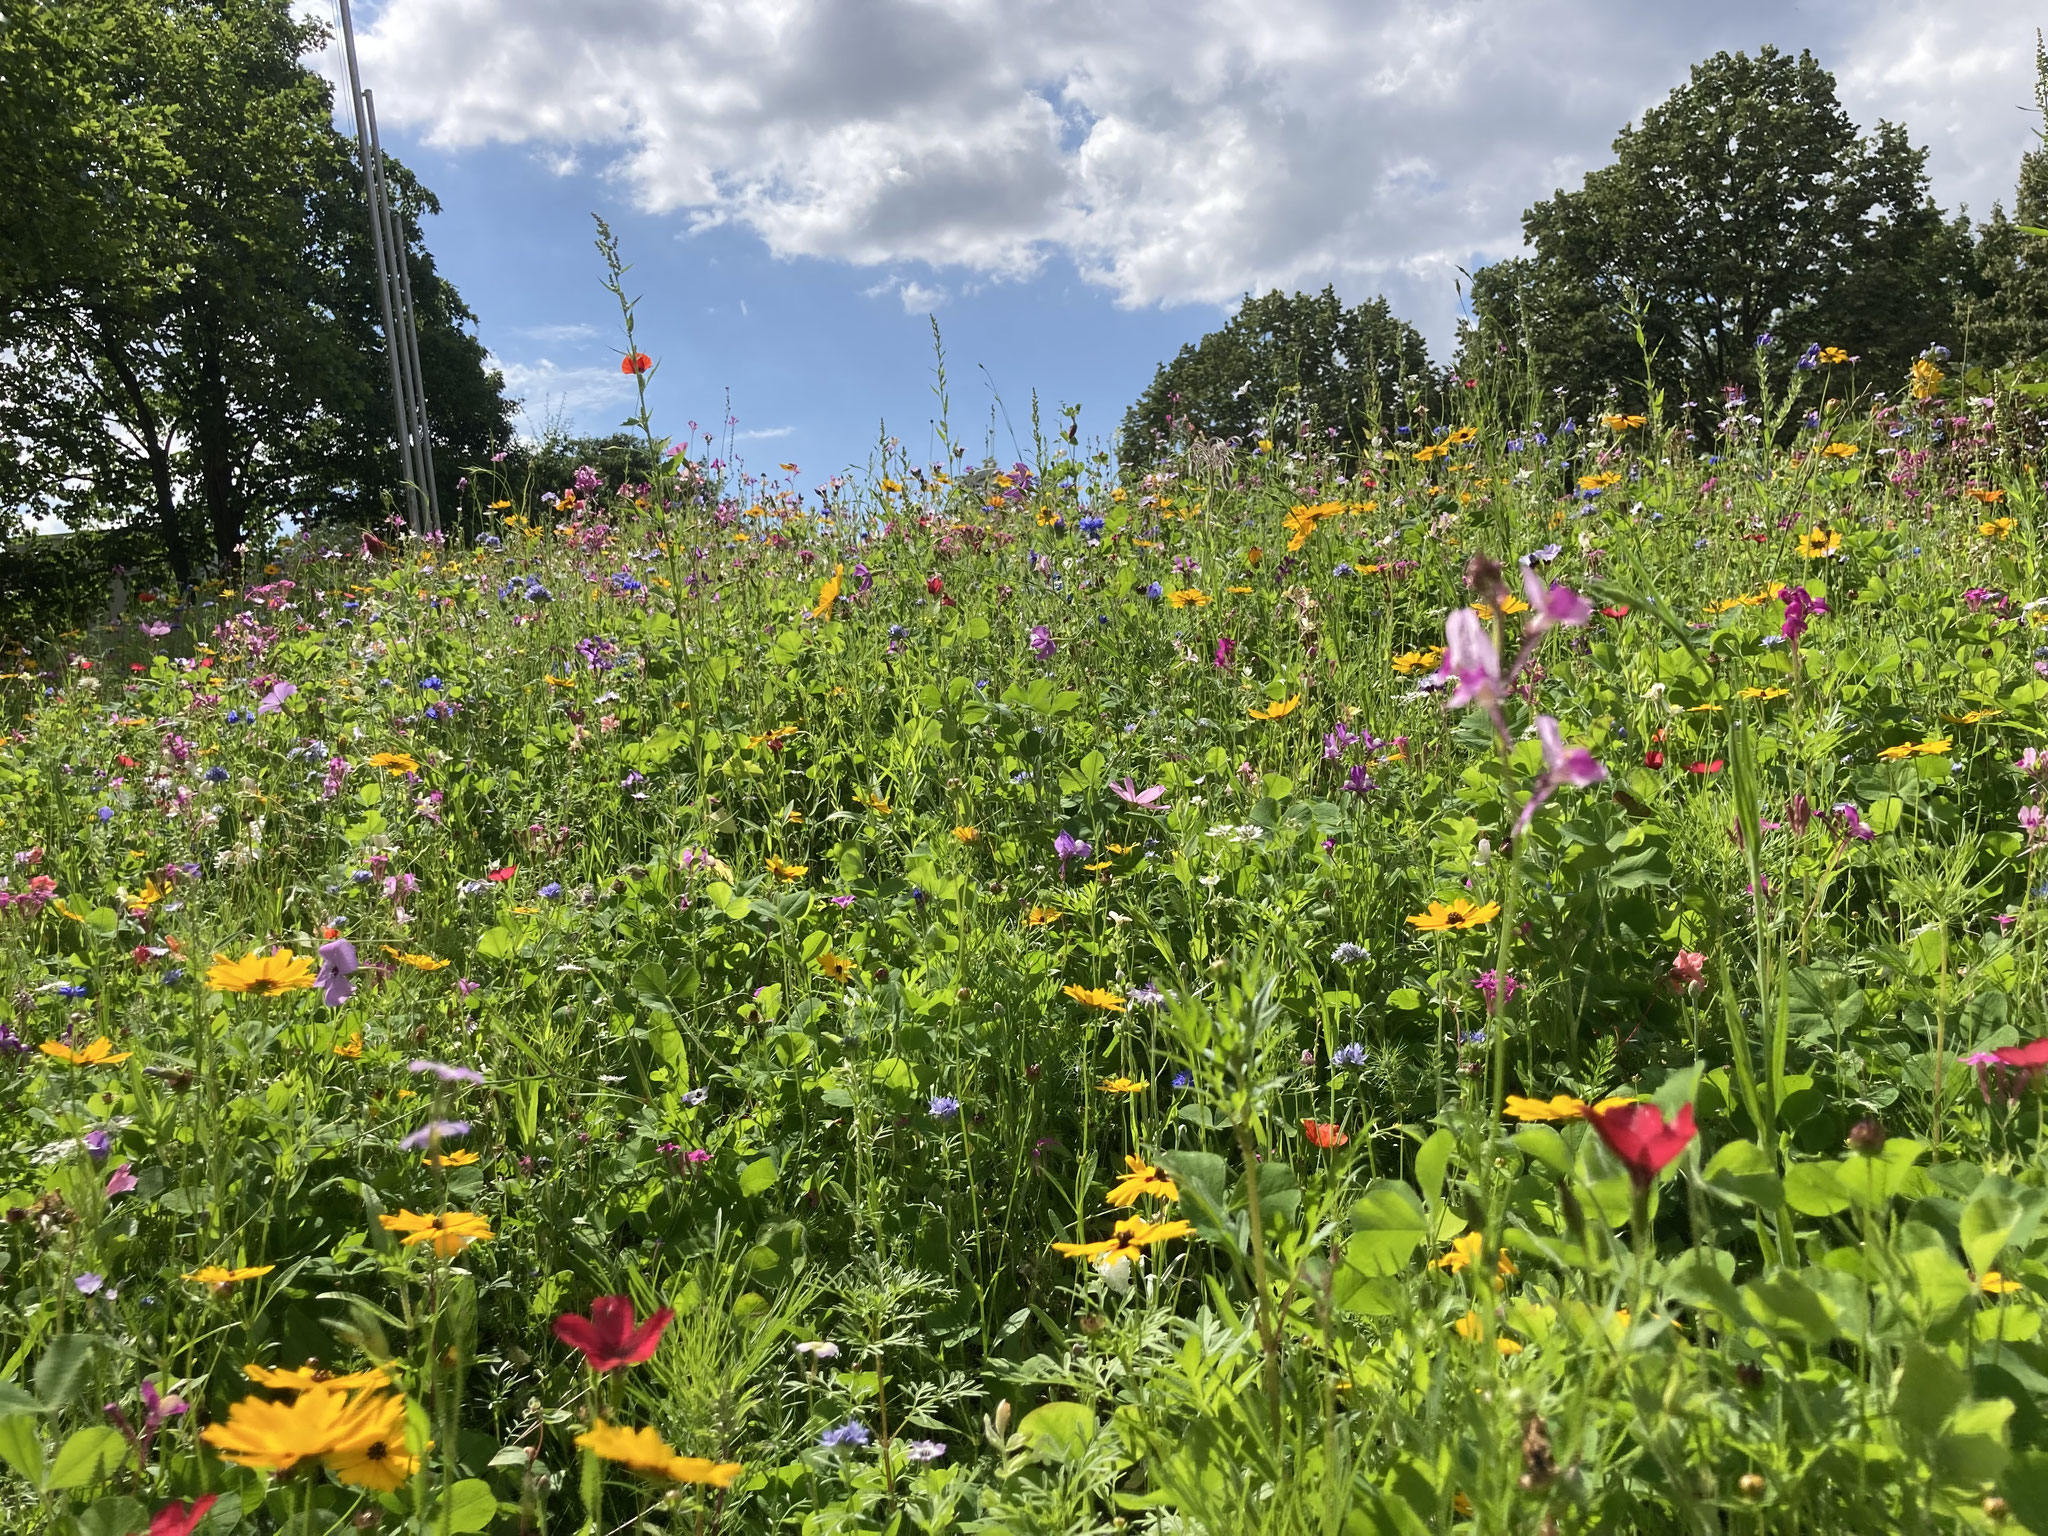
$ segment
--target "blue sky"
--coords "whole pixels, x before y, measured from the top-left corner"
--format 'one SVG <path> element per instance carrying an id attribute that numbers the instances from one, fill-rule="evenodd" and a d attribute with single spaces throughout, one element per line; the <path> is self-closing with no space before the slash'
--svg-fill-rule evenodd
<path id="1" fill-rule="evenodd" d="M 1333 285 L 1351 301 L 1382 293 L 1447 356 L 1458 310 L 1458 271 L 1516 251 L 1521 209 L 1604 161 L 1614 132 L 1682 81 L 1690 64 L 1721 48 L 1814 47 L 1856 121 L 1900 120 L 1929 151 L 1937 199 L 1982 214 L 2009 189 L 2034 132 L 2032 10 L 2019 0 L 1727 0 L 1715 7 L 1641 0 L 574 0 L 359 0 L 361 52 L 388 146 L 421 173 L 445 207 L 428 237 L 536 426 L 551 410 L 581 430 L 606 431 L 629 405 L 616 365 L 622 341 L 591 243 L 591 211 L 611 220 L 635 269 L 644 347 L 661 361 L 654 397 L 664 430 L 722 423 L 727 390 L 749 460 L 799 463 L 806 483 L 867 460 L 882 421 L 921 455 L 935 410 L 929 311 L 945 331 L 956 438 L 1006 454 L 1029 433 L 1030 398 L 1082 404 L 1084 431 L 1107 436 L 1159 361 L 1218 323 L 1243 291 Z"/>

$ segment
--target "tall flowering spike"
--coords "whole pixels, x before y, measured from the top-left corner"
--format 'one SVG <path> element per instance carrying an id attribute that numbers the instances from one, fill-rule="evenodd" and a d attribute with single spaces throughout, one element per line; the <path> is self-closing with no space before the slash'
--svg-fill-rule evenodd
<path id="1" fill-rule="evenodd" d="M 1543 746 L 1546 776 L 1555 783 L 1584 787 L 1603 781 L 1609 776 L 1606 768 L 1595 759 L 1588 748 L 1581 746 L 1567 746 L 1563 741 L 1558 723 L 1553 716 L 1541 715 L 1535 723 Z"/>
<path id="2" fill-rule="evenodd" d="M 581 1353 L 592 1370 L 604 1372 L 645 1362 L 653 1356 L 664 1331 L 674 1316 L 673 1310 L 663 1306 L 642 1322 L 636 1323 L 632 1299 L 622 1294 L 595 1297 L 588 1317 L 568 1313 L 554 1319 L 553 1330 L 560 1341 Z"/>
<path id="3" fill-rule="evenodd" d="M 1667 1124 L 1660 1108 L 1652 1103 L 1630 1103 L 1606 1109 L 1594 1107 L 1585 1116 L 1610 1151 L 1625 1165 L 1637 1190 L 1647 1190 L 1656 1177 L 1682 1154 L 1696 1135 L 1693 1105 L 1683 1105 L 1675 1119 Z"/>
<path id="4" fill-rule="evenodd" d="M 1525 624 L 1525 631 L 1532 636 L 1552 627 L 1580 627 L 1589 623 L 1593 611 L 1590 602 L 1567 586 L 1550 584 L 1530 566 L 1522 570 L 1522 584 L 1532 612 Z"/>
<path id="5" fill-rule="evenodd" d="M 1452 610 L 1446 625 L 1446 643 L 1439 675 L 1455 682 L 1454 690 L 1447 702 L 1448 707 L 1464 707 L 1474 703 L 1493 704 L 1500 696 L 1500 659 L 1494 640 L 1477 615 L 1468 606 Z"/>

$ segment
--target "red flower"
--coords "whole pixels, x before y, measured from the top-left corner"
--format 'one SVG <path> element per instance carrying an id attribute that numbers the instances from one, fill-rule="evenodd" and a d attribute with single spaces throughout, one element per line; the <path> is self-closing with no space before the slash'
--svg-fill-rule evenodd
<path id="1" fill-rule="evenodd" d="M 169 1502 L 155 1513 L 148 1529 L 148 1536 L 189 1536 L 216 1502 L 219 1495 L 209 1494 L 189 1502 L 176 1500 Z"/>
<path id="2" fill-rule="evenodd" d="M 1675 1161 L 1696 1136 L 1693 1106 L 1689 1103 L 1680 1108 L 1677 1118 L 1667 1125 L 1660 1108 L 1650 1103 L 1633 1103 L 1604 1110 L 1590 1109 L 1584 1114 L 1602 1140 L 1627 1168 L 1637 1188 L 1646 1190 L 1658 1173 Z"/>
<path id="3" fill-rule="evenodd" d="M 1628 615 L 1631 610 L 1628 605 L 1603 606 L 1600 611 L 1603 615 L 1611 619 L 1620 619 Z"/>
<path id="4" fill-rule="evenodd" d="M 2027 1092 L 2048 1068 L 2048 1037 L 2023 1045 L 2003 1047 L 1993 1051 L 1976 1053 L 1964 1058 L 1964 1062 L 1976 1069 L 1981 1093 L 1986 1103 L 1992 1102 L 1994 1095 L 2004 1100 L 2014 1099 Z"/>
<path id="5" fill-rule="evenodd" d="M 1720 773 L 1724 766 L 1724 760 L 1719 757 L 1709 762 L 1695 762 L 1688 765 L 1688 772 L 1699 775 L 1711 775 Z"/>
<path id="6" fill-rule="evenodd" d="M 623 356 L 620 369 L 623 374 L 637 375 L 647 373 L 653 367 L 653 359 L 646 354 L 636 351 Z"/>
<path id="7" fill-rule="evenodd" d="M 652 1356 L 667 1325 L 673 1320 L 673 1310 L 664 1306 L 636 1327 L 632 1300 L 625 1295 L 607 1295 L 594 1298 L 589 1318 L 567 1313 L 554 1320 L 553 1328 L 558 1340 L 582 1353 L 591 1368 L 601 1372 L 644 1362 Z"/>
<path id="8" fill-rule="evenodd" d="M 509 864 L 504 867 L 488 871 L 485 878 L 489 881 L 496 883 L 504 883 L 511 880 L 516 874 L 517 868 L 516 864 Z"/>
<path id="9" fill-rule="evenodd" d="M 1664 753 L 1659 750 L 1651 750 L 1645 754 L 1644 760 L 1645 766 L 1651 769 L 1660 769 L 1664 766 L 1665 758 Z"/>
<path id="10" fill-rule="evenodd" d="M 940 595 L 943 591 L 943 581 L 940 576 L 934 575 L 927 579 L 926 586 L 928 593 L 935 596 Z"/>
<path id="11" fill-rule="evenodd" d="M 1307 1138 L 1316 1147 L 1327 1150 L 1347 1145 L 1349 1139 L 1338 1124 L 1306 1119 L 1302 1123 Z"/>

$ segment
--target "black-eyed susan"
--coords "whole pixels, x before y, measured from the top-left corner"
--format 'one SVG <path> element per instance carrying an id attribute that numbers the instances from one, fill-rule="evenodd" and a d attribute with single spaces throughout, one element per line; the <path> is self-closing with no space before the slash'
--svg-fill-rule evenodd
<path id="1" fill-rule="evenodd" d="M 1122 997 L 1105 989 L 1087 987 L 1076 984 L 1070 984 L 1062 988 L 1063 994 L 1092 1009 L 1108 1012 L 1124 1012 L 1125 1003 Z"/>
<path id="2" fill-rule="evenodd" d="M 744 1468 L 739 1463 L 718 1463 L 702 1458 L 679 1456 L 652 1428 L 628 1429 L 595 1418 L 591 1429 L 577 1436 L 575 1443 L 600 1459 L 613 1462 L 651 1479 L 695 1484 L 728 1489 Z"/>
<path id="3" fill-rule="evenodd" d="M 1191 1234 L 1193 1224 L 1184 1220 L 1155 1223 L 1135 1215 L 1116 1222 L 1111 1238 L 1095 1242 L 1052 1244 L 1054 1251 L 1063 1256 L 1093 1260 L 1106 1266 L 1119 1260 L 1140 1258 L 1145 1247 Z"/>
<path id="4" fill-rule="evenodd" d="M 312 1364 L 284 1370 L 250 1362 L 243 1367 L 244 1376 L 257 1384 L 273 1390 L 297 1392 L 322 1390 L 346 1392 L 360 1390 L 378 1390 L 390 1387 L 390 1379 L 384 1371 L 376 1368 L 350 1373 L 336 1373 Z M 270 1266 L 265 1266 L 261 1272 L 268 1272 Z"/>
<path id="5" fill-rule="evenodd" d="M 836 564 L 834 574 L 822 585 L 817 599 L 811 610 L 812 617 L 821 619 L 829 617 L 841 594 L 844 566 Z"/>
<path id="6" fill-rule="evenodd" d="M 1821 448 L 1820 452 L 1823 457 L 1838 459 L 1846 459 L 1856 456 L 1859 451 L 1858 444 L 1836 441 L 1827 444 Z"/>
<path id="7" fill-rule="evenodd" d="M 269 997 L 315 986 L 315 967 L 311 959 L 280 948 L 267 954 L 252 951 L 239 961 L 218 954 L 206 978 L 212 990 Z"/>
<path id="8" fill-rule="evenodd" d="M 827 947 L 818 955 L 815 962 L 819 970 L 835 982 L 844 983 L 854 976 L 856 968 L 852 960 L 837 954 Z"/>
<path id="9" fill-rule="evenodd" d="M 785 882 L 792 882 L 802 878 L 808 873 L 808 866 L 789 863 L 775 856 L 770 856 L 765 861 L 765 868 L 778 879 Z"/>
<path id="10" fill-rule="evenodd" d="M 1260 706 L 1249 708 L 1248 713 L 1251 718 L 1264 721 L 1272 721 L 1284 718 L 1299 708 L 1302 702 L 1302 695 L 1296 694 L 1289 697 Z"/>
<path id="11" fill-rule="evenodd" d="M 1418 672 L 1433 671 L 1441 664 L 1443 653 L 1441 647 L 1431 647 L 1419 650 L 1413 650 L 1394 656 L 1390 663 L 1394 671 L 1402 675 L 1411 675 Z"/>
<path id="12" fill-rule="evenodd" d="M 382 947 L 383 952 L 396 963 L 422 972 L 431 972 L 446 968 L 452 962 L 425 954 L 404 952 L 387 945 Z"/>
<path id="13" fill-rule="evenodd" d="M 1199 607 L 1208 606 L 1213 600 L 1207 593 L 1199 589 L 1186 588 L 1169 591 L 1166 595 L 1167 604 L 1173 608 Z"/>
<path id="14" fill-rule="evenodd" d="M 952 828 L 952 835 L 959 843 L 970 846 L 980 841 L 983 833 L 976 827 L 963 824 Z"/>
<path id="15" fill-rule="evenodd" d="M 1484 1245 L 1483 1233 L 1469 1232 L 1455 1239 L 1448 1251 L 1430 1262 L 1429 1267 L 1443 1269 L 1454 1274 L 1459 1273 L 1481 1261 Z M 1514 1275 L 1516 1269 L 1508 1253 L 1503 1249 L 1497 1253 L 1497 1268 L 1500 1276 Z"/>
<path id="16" fill-rule="evenodd" d="M 310 1390 L 279 1403 L 252 1395 L 231 1405 L 227 1420 L 209 1425 L 200 1436 L 226 1459 L 242 1466 L 278 1472 L 287 1472 L 302 1462 L 365 1449 L 378 1442 L 392 1421 L 391 1406 L 395 1403 L 402 1418 L 404 1400 L 378 1393 L 350 1394 L 329 1390 Z"/>
<path id="17" fill-rule="evenodd" d="M 1126 1173 L 1106 1194 L 1107 1203 L 1113 1207 L 1126 1208 L 1133 1206 L 1140 1197 L 1153 1197 L 1169 1202 L 1178 1201 L 1177 1185 L 1160 1170 L 1135 1154 L 1126 1154 Z"/>
<path id="18" fill-rule="evenodd" d="M 419 772 L 419 764 L 410 753 L 379 752 L 366 759 L 367 766 L 386 769 L 392 776 L 399 777 Z"/>
<path id="19" fill-rule="evenodd" d="M 346 1042 L 338 1043 L 332 1047 L 332 1054 L 337 1057 L 349 1060 L 356 1060 L 361 1058 L 364 1049 L 361 1031 L 354 1031 Z"/>
<path id="20" fill-rule="evenodd" d="M 117 1052 L 113 1050 L 113 1043 L 107 1036 L 99 1036 L 83 1048 L 75 1048 L 61 1041 L 45 1041 L 38 1047 L 42 1053 L 71 1066 L 80 1067 L 114 1066 L 129 1059 L 133 1052 Z"/>
<path id="21" fill-rule="evenodd" d="M 245 1266 L 232 1268 L 216 1265 L 206 1265 L 193 1272 L 182 1274 L 181 1278 L 187 1281 L 208 1285 L 217 1289 L 236 1284 L 268 1274 L 275 1269 L 274 1265 Z"/>
<path id="22" fill-rule="evenodd" d="M 1475 905 L 1469 898 L 1458 897 L 1448 904 L 1431 900 L 1425 912 L 1407 917 L 1404 921 L 1419 930 L 1427 932 L 1464 931 L 1480 927 L 1497 917 L 1501 909 L 1497 901 Z"/>
<path id="23" fill-rule="evenodd" d="M 476 1165 L 480 1160 L 479 1154 L 469 1149 L 456 1149 L 438 1153 L 423 1154 L 422 1161 L 428 1167 L 442 1170 Z"/>
<path id="24" fill-rule="evenodd" d="M 1147 1085 L 1142 1082 L 1120 1075 L 1105 1079 L 1097 1085 L 1097 1091 L 1106 1094 L 1118 1096 L 1134 1096 L 1145 1092 Z"/>
<path id="25" fill-rule="evenodd" d="M 1024 926 L 1029 927 L 1049 926 L 1057 922 L 1063 914 L 1059 910 L 1035 905 L 1028 910 L 1023 920 Z"/>
<path id="26" fill-rule="evenodd" d="M 430 1242 L 439 1257 L 451 1257 L 473 1242 L 491 1240 L 494 1236 L 486 1217 L 473 1212 L 459 1211 L 418 1215 L 403 1207 L 397 1215 L 383 1214 L 378 1219 L 384 1231 L 402 1234 L 400 1242 L 407 1246 Z"/>
<path id="27" fill-rule="evenodd" d="M 1840 533 L 1818 525 L 1799 537 L 1796 547 L 1801 556 L 1808 560 L 1830 557 L 1839 551 L 1841 542 Z"/>

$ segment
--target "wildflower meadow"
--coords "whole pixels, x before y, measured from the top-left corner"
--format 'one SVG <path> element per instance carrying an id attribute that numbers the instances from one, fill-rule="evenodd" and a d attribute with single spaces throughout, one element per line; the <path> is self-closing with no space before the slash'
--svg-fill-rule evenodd
<path id="1" fill-rule="evenodd" d="M 1 681 L 0 1521 L 31 1532 L 805 1533 L 2048 1532 L 2048 1155 L 2043 1146 L 2048 628 L 2035 400 L 1931 351 L 1904 377 L 1866 376 L 1849 337 L 1760 339 L 1751 377 L 1686 426 L 1654 395 L 1642 413 L 1549 417 L 1509 365 L 1388 406 L 1355 455 L 1284 416 L 1248 441 L 1179 440 L 1150 475 L 1118 474 L 1071 412 L 1043 414 L 1000 453 L 940 435 L 923 455 L 889 439 L 863 479 L 743 471 L 718 431 L 656 436 L 629 304 L 625 351 L 652 473 L 540 484 L 485 461 L 464 475 L 475 541 L 307 530 L 251 542 L 231 576 L 18 650 Z"/>

